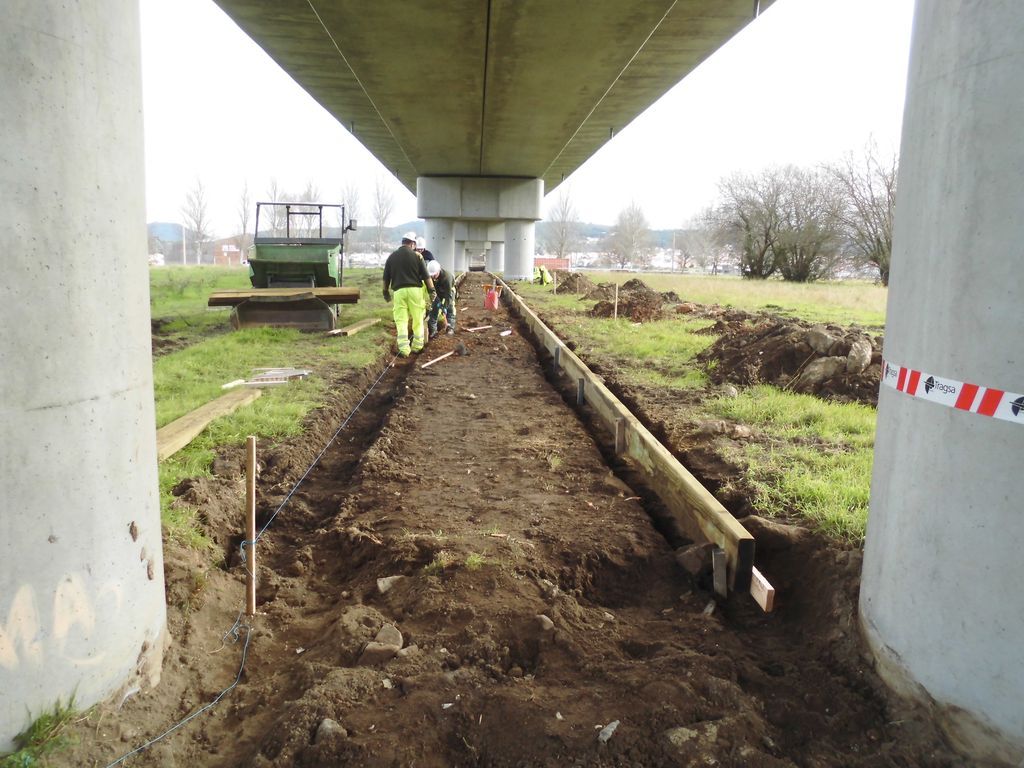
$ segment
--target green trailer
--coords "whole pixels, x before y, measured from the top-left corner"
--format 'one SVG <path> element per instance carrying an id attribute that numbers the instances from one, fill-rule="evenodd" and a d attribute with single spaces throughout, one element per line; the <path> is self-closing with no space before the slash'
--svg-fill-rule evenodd
<path id="1" fill-rule="evenodd" d="M 333 330 L 337 323 L 339 304 L 356 303 L 359 298 L 359 289 L 343 287 L 344 233 L 356 229 L 356 221 L 349 220 L 336 237 L 324 237 L 324 212 L 335 208 L 339 213 L 339 222 L 345 222 L 345 207 L 338 203 L 257 203 L 255 235 L 247 256 L 252 290 L 218 292 L 210 296 L 208 306 L 232 306 L 231 323 L 236 328 L 270 325 L 315 330 Z M 265 226 L 262 234 L 260 228 L 261 212 Z"/>

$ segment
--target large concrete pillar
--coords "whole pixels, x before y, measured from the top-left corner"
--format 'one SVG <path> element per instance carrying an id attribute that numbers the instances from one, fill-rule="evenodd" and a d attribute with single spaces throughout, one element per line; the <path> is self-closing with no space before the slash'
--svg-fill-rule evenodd
<path id="1" fill-rule="evenodd" d="M 505 232 L 506 262 L 503 277 L 507 280 L 531 280 L 533 275 L 533 269 L 535 250 L 535 222 L 522 220 L 511 220 L 505 222 Z"/>
<path id="2" fill-rule="evenodd" d="M 425 238 L 427 246 L 444 269 L 450 272 L 455 268 L 455 244 L 453 236 L 453 221 L 449 219 L 429 218 L 425 222 Z"/>
<path id="3" fill-rule="evenodd" d="M 907 393 L 888 386 L 881 387 L 871 500 L 860 602 L 862 625 L 884 678 L 897 689 L 933 706 L 953 742 L 976 757 L 1017 764 L 1024 759 L 1024 516 L 1018 490 L 1024 442 L 1024 409 L 997 390 L 1024 393 L 1024 268 L 1020 254 L 1024 237 L 1024 145 L 1019 135 L 1024 116 L 1020 85 L 1024 80 L 1024 15 L 1017 0 L 992 0 L 982 3 L 917 3 L 905 114 L 885 347 L 892 378 Z M 899 373 L 899 366 L 925 374 Z"/>
<path id="4" fill-rule="evenodd" d="M 60 700 L 85 708 L 123 687 L 156 683 L 166 633 L 151 361 L 144 197 L 139 15 L 137 0 L 36 0 L 6 14 L 0 30 L 0 132 L 5 148 L 0 161 L 0 248 L 4 265 L 0 291 L 0 471 L 4 487 L 0 503 L 0 752 L 12 747 L 11 737 Z"/>
<path id="5" fill-rule="evenodd" d="M 466 271 L 468 261 L 465 241 L 458 240 L 455 242 L 454 255 L 454 271 L 457 273 Z"/>
<path id="6" fill-rule="evenodd" d="M 491 246 L 488 252 L 485 267 L 486 271 L 493 273 L 501 273 L 504 269 L 504 243 L 500 242 L 492 241 Z"/>

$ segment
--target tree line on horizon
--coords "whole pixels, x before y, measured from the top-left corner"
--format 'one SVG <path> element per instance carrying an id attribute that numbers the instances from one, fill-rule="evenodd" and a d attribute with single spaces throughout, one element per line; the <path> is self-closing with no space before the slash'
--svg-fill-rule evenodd
<path id="1" fill-rule="evenodd" d="M 898 164 L 898 157 L 882 157 L 872 141 L 860 156 L 849 152 L 841 161 L 807 169 L 791 165 L 766 168 L 758 172 L 736 172 L 719 180 L 718 200 L 673 235 L 671 248 L 672 268 L 684 270 L 695 264 L 714 274 L 733 266 L 746 279 L 766 279 L 777 276 L 786 281 L 807 282 L 833 278 L 840 274 L 875 272 L 880 283 L 888 285 Z M 603 266 L 650 268 L 655 250 L 652 233 L 642 209 L 634 201 L 621 210 L 609 234 L 586 247 L 598 251 Z M 584 242 L 569 192 L 563 191 L 549 207 L 544 239 L 547 250 L 562 259 L 579 252 Z"/>

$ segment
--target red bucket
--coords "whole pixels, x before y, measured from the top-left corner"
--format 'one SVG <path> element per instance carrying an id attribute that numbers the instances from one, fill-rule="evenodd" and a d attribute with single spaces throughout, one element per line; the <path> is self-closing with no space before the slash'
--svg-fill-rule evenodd
<path id="1" fill-rule="evenodd" d="M 484 305 L 484 309 L 491 310 L 498 310 L 502 286 L 484 286 L 485 294 Z"/>

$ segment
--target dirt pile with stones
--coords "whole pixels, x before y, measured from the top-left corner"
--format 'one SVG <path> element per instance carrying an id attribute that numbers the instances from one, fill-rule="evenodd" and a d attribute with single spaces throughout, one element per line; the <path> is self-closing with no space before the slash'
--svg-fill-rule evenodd
<path id="1" fill-rule="evenodd" d="M 810 323 L 771 315 L 754 315 L 735 310 L 721 310 L 710 332 L 721 334 L 713 345 L 696 357 L 706 367 L 709 378 L 716 384 L 730 383 L 742 385 L 769 383 L 786 390 L 813 395 L 838 401 L 876 405 L 882 358 L 882 337 L 872 335 L 862 329 Z M 715 313 L 704 311 L 703 316 L 715 317 Z M 702 316 L 699 309 L 693 311 L 694 316 Z"/>

